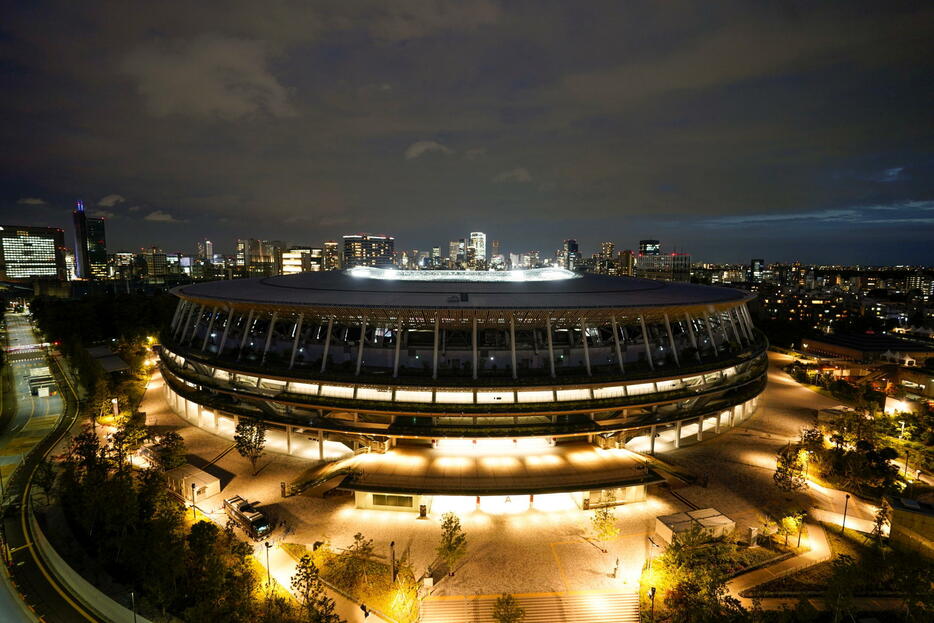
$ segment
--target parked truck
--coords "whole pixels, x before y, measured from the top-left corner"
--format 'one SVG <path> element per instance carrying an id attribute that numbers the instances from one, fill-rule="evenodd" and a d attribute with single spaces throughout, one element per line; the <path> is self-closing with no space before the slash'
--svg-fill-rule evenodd
<path id="1" fill-rule="evenodd" d="M 272 529 L 266 516 L 261 512 L 257 510 L 245 499 L 238 495 L 233 497 L 225 499 L 223 505 L 226 515 L 254 540 L 259 541 L 265 540 L 270 534 Z"/>

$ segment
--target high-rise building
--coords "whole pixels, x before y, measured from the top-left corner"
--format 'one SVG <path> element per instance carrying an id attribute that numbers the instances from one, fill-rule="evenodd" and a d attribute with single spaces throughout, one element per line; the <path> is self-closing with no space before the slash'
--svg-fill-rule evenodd
<path id="1" fill-rule="evenodd" d="M 465 239 L 461 239 L 449 242 L 449 253 L 448 260 L 450 268 L 459 268 L 466 262 L 466 253 L 467 247 Z"/>
<path id="2" fill-rule="evenodd" d="M 471 232 L 469 238 L 470 242 L 470 246 L 473 250 L 473 268 L 486 263 L 487 256 L 486 249 L 486 234 L 482 232 Z"/>
<path id="3" fill-rule="evenodd" d="M 207 259 L 213 261 L 214 251 L 214 246 L 213 242 L 205 238 L 197 243 L 197 247 L 198 257 Z"/>
<path id="4" fill-rule="evenodd" d="M 145 251 L 143 255 L 145 263 L 146 272 L 148 277 L 161 277 L 168 274 L 168 260 L 166 254 L 156 247 L 151 247 Z"/>
<path id="5" fill-rule="evenodd" d="M 678 282 L 690 282 L 691 270 L 691 254 L 679 253 L 671 253 L 669 254 L 640 254 L 636 261 L 636 276 L 654 280 Z"/>
<path id="6" fill-rule="evenodd" d="M 356 266 L 392 266 L 394 254 L 394 237 L 361 233 L 343 236 L 344 247 L 343 254 L 343 268 L 352 268 Z"/>
<path id="7" fill-rule="evenodd" d="M 323 268 L 328 271 L 337 270 L 341 267 L 340 260 L 340 253 L 337 241 L 330 240 L 324 242 L 323 255 Z"/>
<path id="8" fill-rule="evenodd" d="M 634 276 L 636 259 L 634 252 L 628 249 L 619 252 L 617 263 L 618 263 L 618 274 L 621 276 Z"/>
<path id="9" fill-rule="evenodd" d="M 647 240 L 640 240 L 639 245 L 639 253 L 641 256 L 656 255 L 660 255 L 660 242 L 657 240 L 645 239 Z"/>
<path id="10" fill-rule="evenodd" d="M 750 281 L 754 283 L 759 283 L 763 281 L 764 263 L 764 259 L 752 259 L 750 263 Z"/>
<path id="11" fill-rule="evenodd" d="M 65 280 L 68 275 L 65 263 L 64 234 L 63 230 L 56 228 L 16 226 L 0 226 L 0 279 L 18 279 L 41 278 Z"/>
<path id="12" fill-rule="evenodd" d="M 75 231 L 75 247 L 76 271 L 79 278 L 86 279 L 99 279 L 108 278 L 108 274 L 105 227 L 103 218 L 87 217 L 83 203 L 79 200 L 73 213 L 73 220 Z"/>
<path id="13" fill-rule="evenodd" d="M 294 247 L 281 253 L 281 257 L 282 267 L 281 274 L 293 274 L 303 272 L 316 272 L 324 269 L 324 252 L 322 248 L 306 247 Z"/>
<path id="14" fill-rule="evenodd" d="M 431 248 L 430 263 L 430 267 L 436 269 L 442 267 L 442 263 L 441 246 L 434 246 Z"/>
<path id="15" fill-rule="evenodd" d="M 563 267 L 569 270 L 575 270 L 580 263 L 581 256 L 580 256 L 578 243 L 576 239 L 566 239 L 564 242 L 561 257 L 563 261 Z"/>
<path id="16" fill-rule="evenodd" d="M 501 248 L 501 242 L 498 240 L 493 240 L 491 244 L 491 256 L 497 256 L 502 255 Z"/>

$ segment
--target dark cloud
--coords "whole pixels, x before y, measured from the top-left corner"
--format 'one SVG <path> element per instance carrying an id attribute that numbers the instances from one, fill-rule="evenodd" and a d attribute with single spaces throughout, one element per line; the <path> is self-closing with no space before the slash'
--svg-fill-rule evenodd
<path id="1" fill-rule="evenodd" d="M 0 116 L 0 221 L 68 226 L 71 206 L 78 197 L 102 197 L 97 208 L 112 215 L 107 238 L 116 247 L 193 248 L 195 240 L 207 235 L 228 251 L 235 236 L 260 236 L 308 244 L 360 229 L 395 233 L 400 246 L 423 248 L 482 229 L 510 250 L 539 248 L 547 252 L 574 235 L 590 250 L 605 238 L 627 248 L 650 236 L 710 260 L 742 260 L 754 254 L 780 260 L 928 262 L 934 230 L 927 204 L 934 200 L 933 70 L 934 6 L 921 2 L 748 3 L 630 2 L 475 2 L 420 0 L 302 3 L 287 1 L 213 3 L 159 2 L 142 11 L 128 3 L 77 3 L 60 0 L 10 6 L 0 27 Z"/>

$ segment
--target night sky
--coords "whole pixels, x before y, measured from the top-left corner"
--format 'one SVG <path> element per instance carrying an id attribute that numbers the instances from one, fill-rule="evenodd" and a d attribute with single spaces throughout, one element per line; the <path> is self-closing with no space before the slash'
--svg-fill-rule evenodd
<path id="1" fill-rule="evenodd" d="M 67 2 L 5 2 L 0 21 L 0 224 L 55 225 L 70 231 L 70 208 L 81 197 L 91 212 L 107 216 L 110 250 L 156 245 L 190 252 L 204 235 L 228 253 L 235 237 L 263 237 L 310 245 L 357 230 L 396 235 L 398 248 L 427 248 L 481 229 L 508 251 L 555 250 L 567 236 L 577 238 L 588 255 L 602 239 L 630 249 L 642 238 L 660 238 L 666 250 L 685 250 L 704 261 L 782 261 L 934 264 L 934 2 L 599 2 L 389 1 Z"/>

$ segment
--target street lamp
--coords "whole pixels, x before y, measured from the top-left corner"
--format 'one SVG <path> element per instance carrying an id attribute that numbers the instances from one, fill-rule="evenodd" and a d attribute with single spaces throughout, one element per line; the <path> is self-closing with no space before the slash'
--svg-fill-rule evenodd
<path id="1" fill-rule="evenodd" d="M 272 545 L 268 540 L 264 544 L 266 549 L 267 567 L 267 588 L 271 590 L 271 579 L 270 554 L 270 550 L 272 549 Z"/>
<path id="2" fill-rule="evenodd" d="M 396 569 L 395 546 L 395 542 L 391 540 L 390 544 L 391 556 L 391 581 L 395 583 L 396 575 Z"/>
<path id="3" fill-rule="evenodd" d="M 195 505 L 196 491 L 196 483 L 192 483 L 191 486 L 192 493 L 191 497 L 192 503 L 192 517 L 194 521 L 196 518 L 196 509 Z"/>
<path id="4" fill-rule="evenodd" d="M 137 615 L 135 603 L 135 595 L 134 591 L 130 591 L 131 603 L 133 614 L 133 619 L 134 623 L 137 623 Z"/>
<path id="5" fill-rule="evenodd" d="M 850 498 L 850 494 L 845 494 L 845 503 L 843 516 L 841 526 L 841 534 L 843 534 L 845 529 L 845 523 L 847 514 L 848 502 Z"/>
<path id="6" fill-rule="evenodd" d="M 654 623 L 655 620 L 654 615 L 654 600 L 656 592 L 656 588 L 652 586 L 649 590 L 649 596 L 651 604 L 651 622 Z"/>

